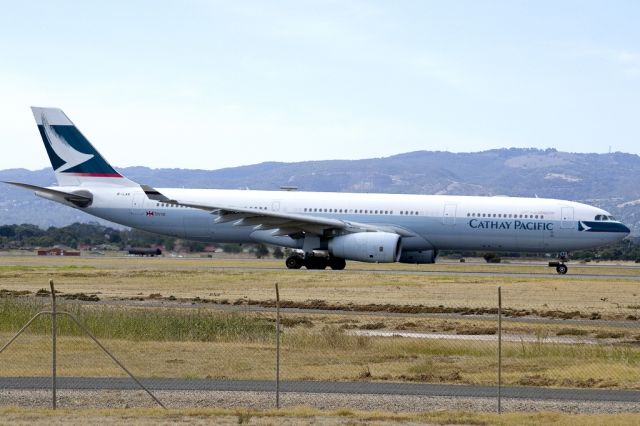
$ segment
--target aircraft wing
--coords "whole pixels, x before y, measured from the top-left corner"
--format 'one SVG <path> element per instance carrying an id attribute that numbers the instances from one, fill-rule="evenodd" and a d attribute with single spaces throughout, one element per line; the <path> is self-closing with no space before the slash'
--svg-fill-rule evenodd
<path id="1" fill-rule="evenodd" d="M 359 232 L 376 232 L 380 231 L 396 233 L 402 236 L 411 236 L 415 235 L 399 227 L 387 226 L 381 226 L 332 218 L 274 211 L 253 209 L 222 205 L 215 203 L 191 202 L 187 200 L 181 200 L 171 199 L 148 185 L 140 185 L 149 199 L 156 201 L 209 211 L 218 215 L 216 223 L 232 222 L 236 226 L 253 226 L 255 230 L 273 230 L 272 235 L 277 236 L 293 235 L 302 232 L 323 235 L 326 231 L 341 230 L 352 233 Z"/>

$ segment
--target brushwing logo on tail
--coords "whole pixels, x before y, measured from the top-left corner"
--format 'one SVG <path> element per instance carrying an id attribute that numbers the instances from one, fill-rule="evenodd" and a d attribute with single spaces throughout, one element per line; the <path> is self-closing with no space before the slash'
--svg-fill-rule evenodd
<path id="1" fill-rule="evenodd" d="M 92 154 L 87 154 L 80 152 L 75 149 L 62 137 L 55 130 L 48 122 L 44 114 L 41 116 L 44 132 L 47 138 L 49 144 L 57 156 L 66 163 L 54 171 L 59 172 L 63 172 L 86 162 L 95 156 Z"/>

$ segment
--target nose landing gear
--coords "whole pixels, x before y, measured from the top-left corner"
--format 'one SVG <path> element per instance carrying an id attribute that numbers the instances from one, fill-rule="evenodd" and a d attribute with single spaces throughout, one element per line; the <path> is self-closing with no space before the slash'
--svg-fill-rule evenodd
<path id="1" fill-rule="evenodd" d="M 555 267 L 558 274 L 563 275 L 564 275 L 568 272 L 568 268 L 565 263 L 569 260 L 569 257 L 567 252 L 561 252 L 558 257 L 558 261 L 553 261 L 548 263 L 549 268 L 550 267 Z"/>

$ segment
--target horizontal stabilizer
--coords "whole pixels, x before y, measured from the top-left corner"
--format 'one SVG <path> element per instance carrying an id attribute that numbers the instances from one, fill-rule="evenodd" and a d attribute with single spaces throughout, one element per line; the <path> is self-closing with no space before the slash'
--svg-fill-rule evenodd
<path id="1" fill-rule="evenodd" d="M 89 191 L 83 190 L 76 192 L 67 192 L 58 190 L 24 183 L 5 181 L 2 182 L 4 183 L 30 190 L 33 190 L 38 195 L 45 196 L 45 198 L 61 198 L 79 207 L 87 207 L 93 202 L 93 196 Z"/>

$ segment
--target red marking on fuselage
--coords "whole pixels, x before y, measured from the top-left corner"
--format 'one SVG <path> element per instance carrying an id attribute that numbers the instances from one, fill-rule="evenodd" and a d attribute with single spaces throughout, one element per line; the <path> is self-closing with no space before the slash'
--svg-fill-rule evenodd
<path id="1" fill-rule="evenodd" d="M 116 173 L 65 173 L 65 174 L 77 176 L 96 177 L 119 178 L 122 178 L 123 176 Z"/>

